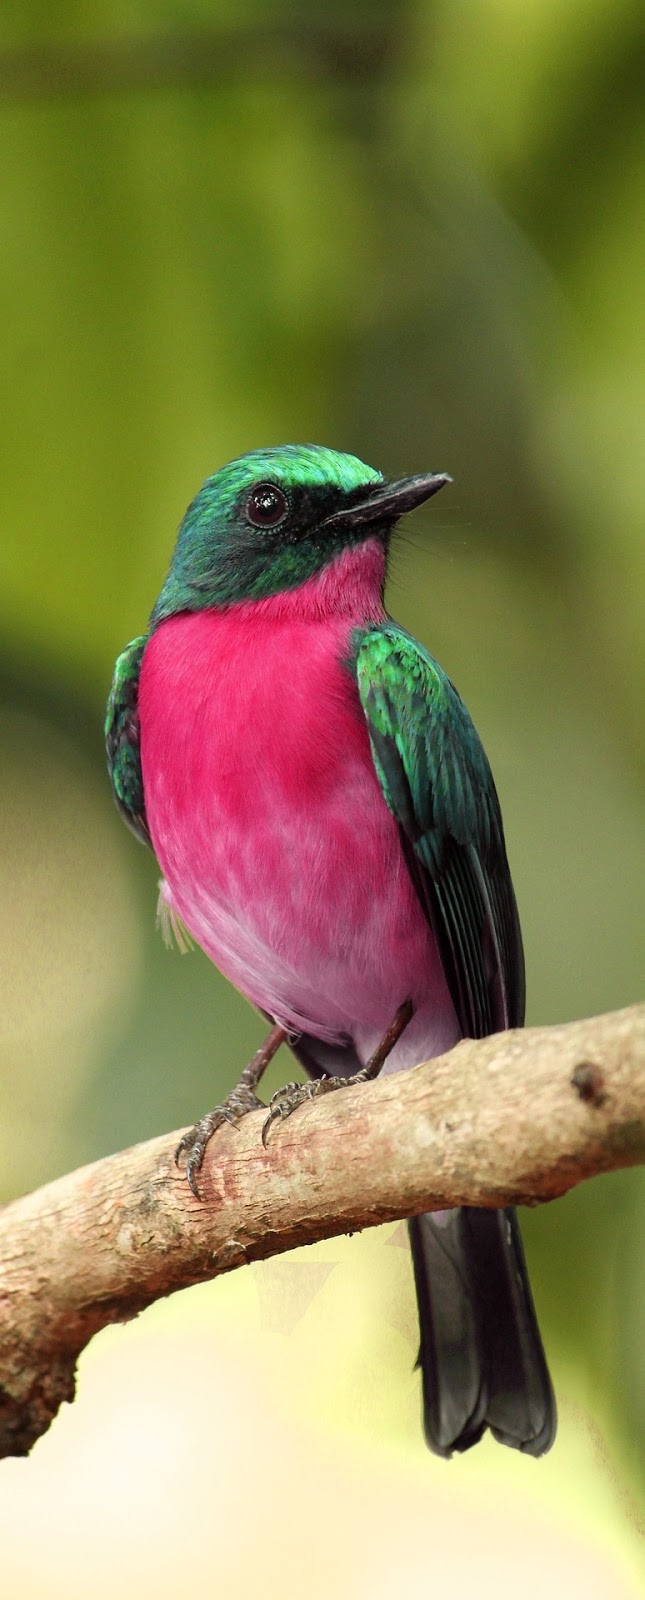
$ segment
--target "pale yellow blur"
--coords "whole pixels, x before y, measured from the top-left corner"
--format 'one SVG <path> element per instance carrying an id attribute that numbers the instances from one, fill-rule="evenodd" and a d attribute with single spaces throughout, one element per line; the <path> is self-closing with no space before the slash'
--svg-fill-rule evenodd
<path id="1" fill-rule="evenodd" d="M 390 1229 L 297 1252 L 287 1260 L 264 1263 L 158 1305 L 127 1328 L 109 1330 L 98 1338 L 80 1364 L 78 1397 L 36 1447 L 31 1461 L 0 1464 L 0 1540 L 5 1591 L 24 1600 L 107 1600 L 117 1592 L 158 1600 L 189 1590 L 226 1600 L 257 1593 L 267 1600 L 303 1595 L 315 1600 L 420 1600 L 436 1595 L 472 1600 L 634 1600 L 644 1592 L 638 1576 L 642 1547 L 631 1506 L 609 1448 L 576 1395 L 570 1374 L 559 1374 L 562 1420 L 556 1451 L 538 1464 L 487 1442 L 465 1458 L 443 1463 L 428 1455 L 420 1441 L 411 1279 L 399 1229 Z"/>

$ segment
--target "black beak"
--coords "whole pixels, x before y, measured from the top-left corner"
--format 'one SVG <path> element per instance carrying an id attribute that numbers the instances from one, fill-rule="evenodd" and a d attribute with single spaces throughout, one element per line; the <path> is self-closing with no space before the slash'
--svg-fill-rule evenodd
<path id="1" fill-rule="evenodd" d="M 331 525 L 352 528 L 367 524 L 391 522 L 426 501 L 453 480 L 446 474 L 427 474 L 407 477 L 395 482 L 375 486 L 365 499 L 338 511 L 328 518 L 322 526 Z"/>

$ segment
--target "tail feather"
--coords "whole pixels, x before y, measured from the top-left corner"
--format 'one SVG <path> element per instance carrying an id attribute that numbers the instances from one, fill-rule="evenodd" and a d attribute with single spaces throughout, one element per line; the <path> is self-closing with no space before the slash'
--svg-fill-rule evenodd
<path id="1" fill-rule="evenodd" d="M 515 1210 L 489 1211 L 470 1207 L 412 1218 L 409 1225 L 421 1329 L 420 1365 L 422 1370 L 425 1437 L 431 1449 L 445 1457 L 474 1445 L 488 1426 L 498 1441 L 537 1457 L 552 1445 L 556 1423 L 555 1402 L 534 1308 Z"/>
<path id="2" fill-rule="evenodd" d="M 549 1449 L 555 1435 L 556 1407 L 534 1308 L 516 1211 L 463 1208 L 414 1217 L 409 1223 L 420 1323 L 420 1365 L 422 1373 L 425 1436 L 431 1449 L 444 1458 L 475 1445 L 488 1427 L 498 1441 L 537 1457 Z M 350 1073 L 361 1065 L 351 1043 L 335 1046 L 303 1034 L 291 1047 L 310 1075 Z"/>

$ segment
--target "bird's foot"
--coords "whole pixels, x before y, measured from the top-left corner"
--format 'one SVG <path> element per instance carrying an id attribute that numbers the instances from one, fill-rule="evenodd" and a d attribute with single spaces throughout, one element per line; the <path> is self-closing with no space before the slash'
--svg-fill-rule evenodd
<path id="1" fill-rule="evenodd" d="M 267 1147 L 268 1134 L 273 1123 L 286 1118 L 302 1104 L 351 1081 L 350 1079 L 323 1076 L 319 1079 L 307 1083 L 291 1082 L 273 1094 L 269 1102 L 269 1114 L 263 1123 L 262 1132 L 262 1144 Z"/>
<path id="2" fill-rule="evenodd" d="M 181 1156 L 186 1156 L 185 1176 L 196 1199 L 201 1199 L 197 1183 L 197 1177 L 202 1166 L 207 1145 L 213 1134 L 225 1123 L 235 1126 L 250 1112 L 259 1108 L 266 1109 L 264 1103 L 257 1097 L 255 1090 L 266 1068 L 278 1049 L 286 1040 L 288 1035 L 281 1025 L 275 1024 L 259 1049 L 243 1071 L 236 1086 L 221 1104 L 217 1106 L 182 1137 L 175 1152 L 175 1162 L 179 1166 Z"/>
<path id="3" fill-rule="evenodd" d="M 301 1105 L 330 1092 L 365 1082 L 377 1076 L 388 1056 L 412 1017 L 414 1008 L 409 999 L 399 1008 L 393 1021 L 365 1066 L 350 1076 L 323 1076 L 305 1084 L 293 1082 L 273 1094 L 269 1102 L 269 1113 L 262 1127 L 262 1142 L 266 1149 L 269 1132 L 274 1122 L 286 1119 Z"/>
<path id="4" fill-rule="evenodd" d="M 200 1119 L 190 1131 L 183 1135 L 175 1151 L 175 1163 L 179 1166 L 182 1156 L 186 1156 L 185 1175 L 191 1190 L 197 1199 L 201 1198 L 197 1183 L 197 1178 L 202 1166 L 207 1146 L 214 1133 L 225 1123 L 236 1127 L 249 1112 L 266 1107 L 253 1090 L 241 1082 L 226 1098 L 224 1102 Z"/>

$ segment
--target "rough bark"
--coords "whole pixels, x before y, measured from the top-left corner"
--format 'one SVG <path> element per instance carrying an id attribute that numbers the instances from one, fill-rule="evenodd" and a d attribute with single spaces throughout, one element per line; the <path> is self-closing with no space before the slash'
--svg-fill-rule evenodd
<path id="1" fill-rule="evenodd" d="M 251 1113 L 237 1129 L 221 1128 L 209 1146 L 201 1178 L 202 1202 L 195 1200 L 173 1160 L 178 1131 L 73 1172 L 0 1211 L 0 1455 L 24 1454 L 47 1428 L 63 1400 L 73 1399 L 77 1355 L 106 1323 L 127 1320 L 157 1298 L 252 1261 L 321 1239 L 425 1211 L 462 1204 L 489 1206 L 538 1203 L 560 1195 L 584 1178 L 645 1161 L 645 1005 L 564 1026 L 516 1031 L 458 1045 L 450 1054 L 403 1074 L 328 1096 L 298 1110 L 289 1121 L 274 1128 L 267 1151 L 260 1140 L 263 1113 Z"/>

